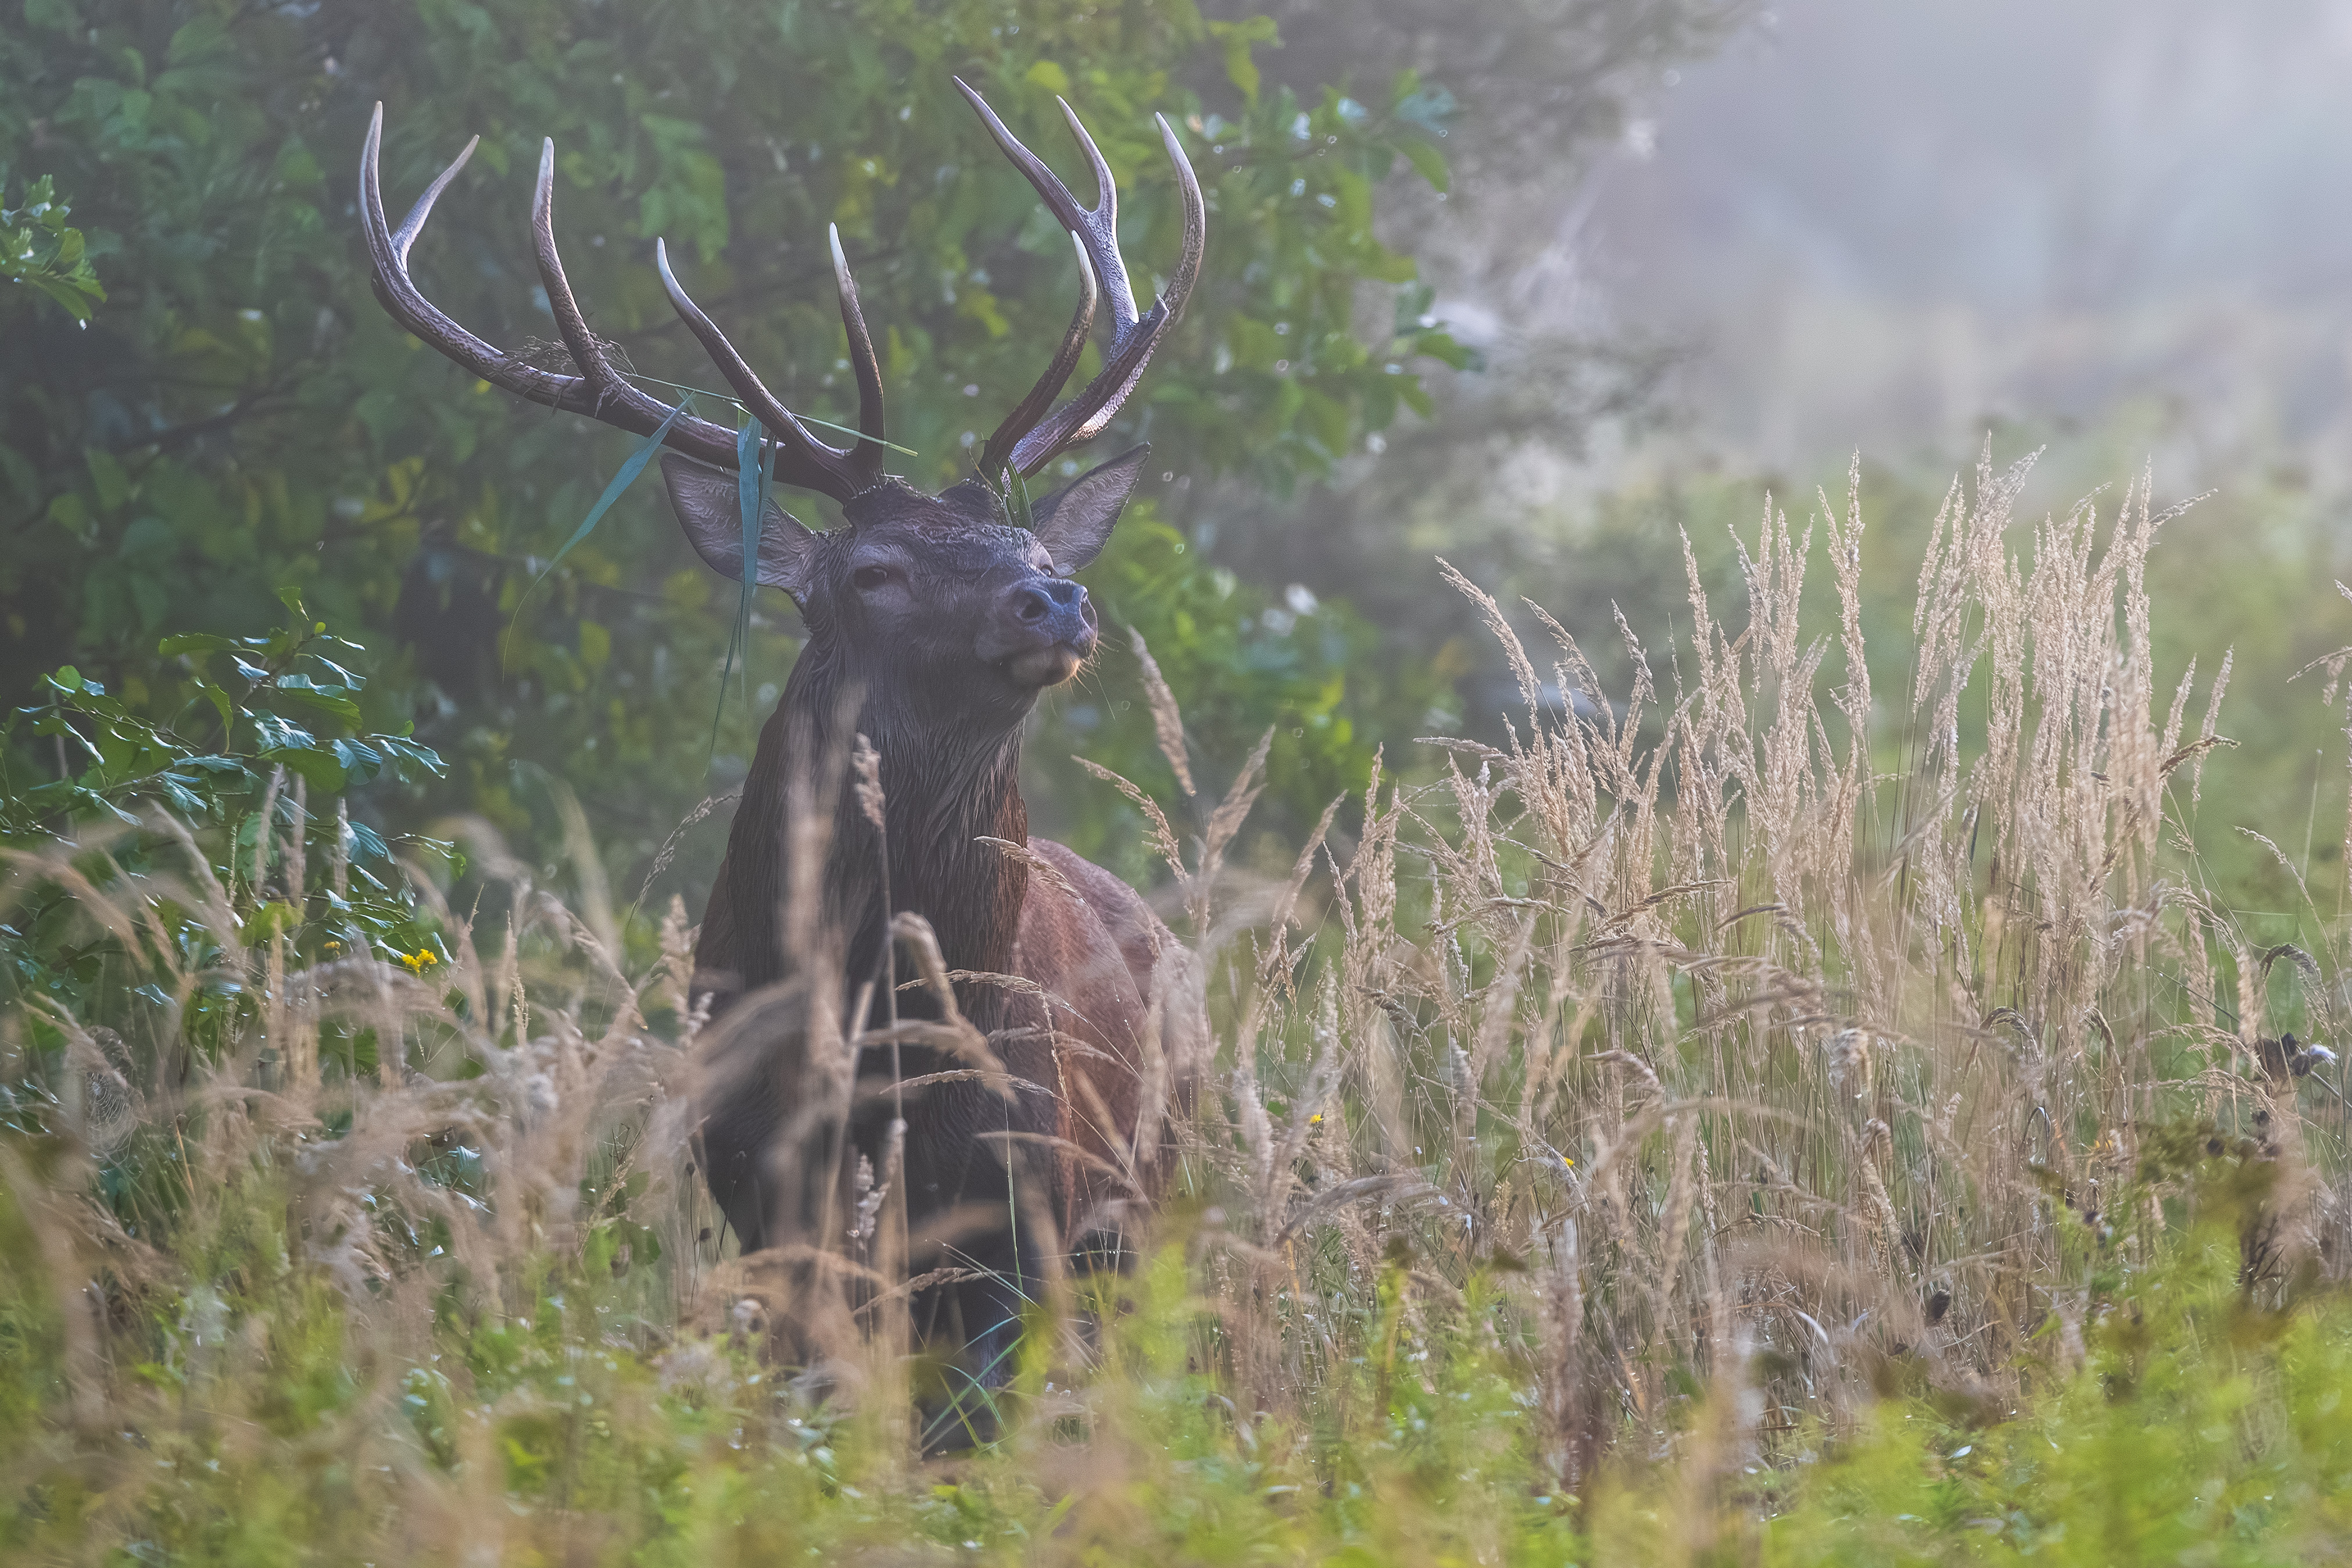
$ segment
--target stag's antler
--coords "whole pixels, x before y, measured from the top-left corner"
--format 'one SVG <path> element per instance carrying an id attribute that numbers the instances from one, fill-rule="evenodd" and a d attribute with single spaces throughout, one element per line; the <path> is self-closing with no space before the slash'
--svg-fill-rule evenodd
<path id="1" fill-rule="evenodd" d="M 361 212 L 373 259 L 374 289 L 388 311 L 415 335 L 486 381 L 537 403 L 581 414 L 645 437 L 669 418 L 670 408 L 622 378 L 590 331 L 563 270 L 552 231 L 553 144 L 544 141 L 532 212 L 534 252 L 549 304 L 579 374 L 565 374 L 532 366 L 474 336 L 431 303 L 408 277 L 407 256 L 439 195 L 469 158 L 478 136 L 432 182 L 396 232 L 388 226 L 380 190 L 378 166 L 383 108 L 377 104 L 363 148 L 361 173 Z M 836 233 L 831 243 L 840 304 L 860 395 L 860 441 L 845 449 L 819 441 L 753 374 L 726 338 L 678 286 L 658 242 L 656 261 L 674 306 L 769 436 L 779 482 L 846 500 L 880 482 L 884 436 L 883 400 L 878 366 Z M 687 416 L 670 424 L 664 444 L 707 463 L 731 469 L 737 463 L 735 432 L 709 421 Z"/>
<path id="2" fill-rule="evenodd" d="M 997 142 L 1073 237 L 1080 270 L 1080 304 L 1047 371 L 982 447 L 982 472 L 993 481 L 1009 468 L 1033 476 L 1067 447 L 1100 433 L 1132 391 L 1159 340 L 1181 312 L 1201 268 L 1205 237 L 1204 202 L 1192 167 L 1165 116 L 1157 119 L 1184 205 L 1183 247 L 1167 292 L 1139 318 L 1116 237 L 1117 191 L 1107 162 L 1067 102 L 1061 106 L 1097 181 L 1097 205 L 1084 208 L 1054 174 L 1008 131 L 977 92 L 957 80 Z M 532 211 L 534 254 L 551 312 L 579 374 L 564 374 L 530 364 L 476 337 L 432 304 L 410 279 L 406 258 L 436 201 L 479 143 L 476 137 L 429 185 L 396 231 L 387 223 L 378 182 L 383 107 L 377 104 L 362 150 L 360 195 L 376 293 L 389 312 L 414 334 L 484 380 L 526 398 L 647 437 L 669 422 L 664 444 L 709 464 L 730 469 L 737 463 L 736 434 L 727 427 L 691 416 L 670 420 L 670 408 L 623 378 L 590 330 L 564 274 L 552 230 L 553 144 L 544 141 Z M 839 300 L 859 395 L 859 441 L 838 448 L 817 439 L 765 385 L 678 283 L 657 240 L 656 264 L 674 308 L 766 434 L 780 482 L 846 500 L 881 483 L 885 437 L 883 394 L 878 363 L 835 229 L 829 236 Z M 1100 293 L 1108 293 L 1114 330 L 1102 370 L 1076 397 L 1047 413 L 1084 352 Z"/>
<path id="3" fill-rule="evenodd" d="M 982 454 L 981 472 L 994 482 L 1009 466 L 1026 477 L 1039 471 L 1066 447 L 1100 433 L 1133 390 L 1160 337 L 1181 313 L 1200 270 L 1205 242 L 1205 205 L 1194 172 L 1165 116 L 1155 116 L 1176 177 L 1185 213 L 1181 251 L 1167 290 L 1149 312 L 1139 317 L 1117 239 L 1117 190 L 1107 162 L 1070 105 L 1057 98 L 1074 135 L 1089 163 L 1098 189 L 1095 207 L 1084 207 L 1052 171 L 1011 133 L 977 91 L 959 78 L 955 81 L 1008 158 L 1020 169 L 1076 242 L 1080 254 L 1082 303 L 1046 374 L 990 438 Z M 1066 382 L 1085 345 L 1096 305 L 1097 283 L 1111 303 L 1113 335 L 1101 371 L 1076 397 L 1048 415 L 1045 412 Z"/>

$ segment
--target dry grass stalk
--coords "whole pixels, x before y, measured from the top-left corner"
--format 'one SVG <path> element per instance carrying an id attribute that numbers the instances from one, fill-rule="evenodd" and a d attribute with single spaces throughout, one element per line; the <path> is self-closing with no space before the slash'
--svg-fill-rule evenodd
<path id="1" fill-rule="evenodd" d="M 1178 704 L 1140 632 L 1129 627 L 1129 636 L 1136 654 L 1153 721 L 1156 743 L 1171 768 L 1181 791 L 1188 799 L 1197 793 L 1189 765 L 1185 734 Z"/>

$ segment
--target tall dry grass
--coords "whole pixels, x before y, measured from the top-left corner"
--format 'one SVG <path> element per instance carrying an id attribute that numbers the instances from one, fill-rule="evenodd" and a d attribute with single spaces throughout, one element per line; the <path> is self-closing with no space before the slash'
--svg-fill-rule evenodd
<path id="1" fill-rule="evenodd" d="M 1663 1442 L 1694 1387 L 1728 1372 L 1754 1391 L 1757 1435 L 1847 1419 L 1891 1358 L 1995 1402 L 2014 1395 L 2019 1353 L 2044 1331 L 2078 1348 L 2088 1281 L 2105 1253 L 2145 1257 L 2168 1225 L 2159 1206 L 2114 1213 L 2156 1127 L 2197 1120 L 2295 1173 L 2291 1198 L 2246 1265 L 2271 1280 L 2338 1252 L 2345 1225 L 2342 1076 L 2331 1052 L 2276 1040 L 2282 1023 L 2325 1042 L 2339 1035 L 2340 923 L 2305 892 L 2305 945 L 2261 944 L 2214 892 L 2190 837 L 2230 666 L 2157 688 L 2144 566 L 2162 522 L 2147 481 L 2021 530 L 2011 514 L 2028 464 L 1996 470 L 1987 456 L 1972 488 L 1953 484 L 1920 571 L 1911 689 L 1874 695 L 1862 635 L 1860 473 L 1799 532 L 1772 507 L 1739 552 L 1747 602 L 1729 626 L 1690 570 L 1690 635 L 1658 658 L 1620 621 L 1636 678 L 1628 693 L 1603 692 L 1574 634 L 1529 604 L 1551 647 L 1531 655 L 1501 606 L 1447 567 L 1508 653 L 1527 709 L 1500 749 L 1450 740 L 1442 779 L 1372 786 L 1352 853 L 1328 862 L 1328 921 L 1312 945 L 1265 938 L 1255 967 L 1228 958 L 1219 972 L 1240 1028 L 1231 1091 L 1207 1107 L 1195 1152 L 1241 1242 L 1223 1271 L 1236 1371 L 1268 1405 L 1328 1384 L 1339 1346 L 1317 1323 L 1365 1282 L 1400 1226 L 1417 1240 L 1433 1292 L 1496 1257 L 1516 1260 L 1555 1463 L 1571 1474 L 1629 1433 Z M 1829 566 L 1822 631 L 1807 599 L 1818 534 Z"/>
<path id="2" fill-rule="evenodd" d="M 1874 693 L 1864 648 L 1859 500 L 1820 507 L 1801 532 L 1773 508 L 1741 550 L 1745 605 L 1709 605 L 1692 569 L 1688 637 L 1650 650 L 1621 622 L 1635 682 L 1604 692 L 1576 637 L 1529 605 L 1550 646 L 1531 653 L 1503 607 L 1450 570 L 1508 652 L 1525 702 L 1504 745 L 1422 742 L 1440 761 L 1328 811 L 1285 876 L 1232 866 L 1265 752 L 1219 800 L 1162 808 L 1128 786 L 1169 873 L 1166 906 L 1203 983 L 1215 1065 L 1188 1111 L 1155 1073 L 1179 1170 L 1148 1250 L 1178 1270 L 1044 1289 L 1020 1375 L 993 1399 L 1044 1475 L 1077 1495 L 1149 1463 L 1121 1441 L 1120 1298 L 1158 1355 L 1213 1377 L 1227 1426 L 1328 1456 L 1391 1421 L 1445 1336 L 1505 1367 L 1530 1489 L 1585 1488 L 1607 1454 L 1679 1454 L 1694 1498 L 1737 1468 L 1810 1455 L 1896 1378 L 1996 1411 L 2024 1394 L 2022 1369 L 2078 1360 L 2098 1271 L 2135 1265 L 2190 1218 L 2135 1174 L 2154 1129 L 2180 1124 L 2288 1177 L 2242 1263 L 2255 1293 L 2341 1257 L 2344 1096 L 2334 1058 L 2273 1035 L 2336 1037 L 2341 922 L 2308 898 L 2302 945 L 2261 945 L 2210 886 L 2192 841 L 2229 668 L 2158 689 L 2143 569 L 2161 523 L 2146 482 L 2022 529 L 2011 517 L 2025 469 L 1987 464 L 1946 501 L 1919 577 L 1910 689 Z M 882 1475 L 914 1476 L 906 1248 L 887 1217 L 890 1170 L 841 1170 L 833 1222 L 790 1256 L 733 1257 L 693 1168 L 690 1107 L 715 1044 L 688 984 L 692 934 L 673 905 L 649 972 L 625 973 L 608 898 L 583 919 L 484 841 L 480 900 L 431 910 L 446 942 L 430 963 L 302 956 L 295 933 L 248 923 L 270 901 L 332 918 L 333 841 L 298 813 L 280 847 L 230 867 L 165 817 L 154 831 L 177 845 L 133 872 L 86 842 L 12 855 L 12 897 L 69 897 L 126 979 L 122 1005 L 83 1019 L 20 994 L 5 1036 L 17 1131 L 0 1149 L 22 1236 L 13 1331 L 56 1336 L 60 1388 L 25 1460 L 66 1466 L 100 1512 L 165 1459 L 340 1465 L 347 1538 L 378 1542 L 390 1518 L 409 1557 L 492 1561 L 554 1529 L 584 1552 L 625 1528 L 559 1503 L 536 1524 L 504 1510 L 518 1487 L 593 1489 L 514 1434 L 513 1421 L 618 1424 L 685 1389 L 785 1385 L 768 1419 L 882 1456 Z M 803 1131 L 845 1112 L 853 1058 L 905 1036 L 872 1009 L 808 1006 L 819 1077 Z M 530 1357 L 607 1358 L 612 1411 L 554 1407 Z M 1178 702 L 1146 663 L 1148 691 L 1179 779 L 1191 779 Z M 987 1076 L 1003 1061 L 952 1009 L 934 1031 Z M 910 928 L 914 984 L 942 984 L 936 952 Z M 1143 1137 L 1124 1175 L 1142 1186 L 1161 1143 Z M 572 835 L 584 887 L 602 889 L 584 827 Z"/>

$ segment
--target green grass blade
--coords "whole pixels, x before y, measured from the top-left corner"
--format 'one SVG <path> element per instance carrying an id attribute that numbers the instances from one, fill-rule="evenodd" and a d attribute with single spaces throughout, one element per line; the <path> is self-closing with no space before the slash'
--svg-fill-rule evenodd
<path id="1" fill-rule="evenodd" d="M 641 475 L 675 422 L 686 414 L 693 399 L 689 392 L 668 413 L 661 424 L 631 452 L 576 529 L 524 592 L 518 604 L 507 632 L 509 640 L 529 597 L 572 550 L 586 539 L 617 500 Z"/>
<path id="2" fill-rule="evenodd" d="M 730 395 L 635 372 L 625 373 L 629 380 L 713 398 L 747 413 L 740 402 Z M 836 433 L 862 440 L 874 439 L 861 430 L 798 412 L 793 416 L 803 425 Z M 910 457 L 920 457 L 916 449 L 882 438 L 876 443 L 887 450 Z"/>
<path id="3" fill-rule="evenodd" d="M 750 703 L 748 675 L 751 614 L 757 580 L 761 521 L 769 496 L 770 474 L 762 426 L 755 420 L 748 420 L 738 432 L 738 483 L 741 519 L 741 572 L 739 610 L 722 673 L 709 755 L 714 757 L 727 681 L 734 675 L 739 650 L 741 656 L 743 692 L 747 712 Z"/>

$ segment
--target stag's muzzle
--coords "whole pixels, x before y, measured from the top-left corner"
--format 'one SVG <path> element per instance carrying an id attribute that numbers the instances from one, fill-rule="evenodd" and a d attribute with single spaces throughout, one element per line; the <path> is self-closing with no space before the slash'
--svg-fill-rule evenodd
<path id="1" fill-rule="evenodd" d="M 1042 688 L 1066 681 L 1094 651 L 1098 641 L 1097 617 L 1083 585 L 1064 578 L 1039 577 L 1011 585 L 1002 600 L 993 641 L 1003 649 L 995 658 L 1018 682 Z"/>

